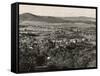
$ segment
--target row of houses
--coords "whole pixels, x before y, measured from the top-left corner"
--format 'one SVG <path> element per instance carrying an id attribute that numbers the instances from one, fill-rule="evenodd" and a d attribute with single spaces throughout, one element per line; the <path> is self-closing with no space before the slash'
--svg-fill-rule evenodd
<path id="1" fill-rule="evenodd" d="M 74 38 L 70 39 L 64 38 L 60 38 L 62 39 L 41 39 L 37 41 L 32 42 L 38 44 L 46 44 L 44 43 L 55 44 L 53 45 L 57 46 L 60 45 L 58 46 L 63 46 L 68 45 L 72 43 L 74 44 L 87 41 L 87 39 L 85 38 Z"/>

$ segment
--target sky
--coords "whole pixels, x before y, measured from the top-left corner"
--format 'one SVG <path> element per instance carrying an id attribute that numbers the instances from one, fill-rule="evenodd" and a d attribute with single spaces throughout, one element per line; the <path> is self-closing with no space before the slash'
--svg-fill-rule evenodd
<path id="1" fill-rule="evenodd" d="M 81 17 L 79 16 L 91 17 L 96 18 L 96 10 L 94 9 L 86 8 L 88 9 L 84 8 L 80 8 L 66 7 L 61 7 L 47 6 L 31 5 L 19 5 L 19 14 L 27 13 L 31 13 L 36 15 L 45 16 L 49 16 L 62 17 Z"/>

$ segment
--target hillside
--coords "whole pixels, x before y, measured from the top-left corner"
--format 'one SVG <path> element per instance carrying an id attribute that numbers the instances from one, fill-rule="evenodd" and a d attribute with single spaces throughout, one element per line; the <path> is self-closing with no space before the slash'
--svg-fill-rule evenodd
<path id="1" fill-rule="evenodd" d="M 81 23 L 91 24 L 89 23 L 94 24 L 95 24 L 95 18 L 85 17 L 59 17 L 45 16 L 40 16 L 29 13 L 23 13 L 25 14 L 20 14 L 19 18 L 20 22 L 20 23 L 24 21 L 34 21 L 44 23 L 42 22 L 51 23 L 78 23 L 76 22 Z"/>

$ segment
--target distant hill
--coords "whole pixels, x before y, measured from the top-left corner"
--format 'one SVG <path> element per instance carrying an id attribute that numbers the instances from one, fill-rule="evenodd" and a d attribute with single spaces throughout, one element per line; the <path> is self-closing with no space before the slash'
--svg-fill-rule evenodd
<path id="1" fill-rule="evenodd" d="M 95 24 L 96 19 L 95 18 L 87 17 L 81 17 L 83 16 L 79 17 L 59 17 L 45 16 L 40 16 L 29 13 L 23 13 L 25 14 L 20 14 L 19 18 L 20 22 L 20 23 L 24 21 L 32 21 L 36 22 L 34 21 L 41 23 L 84 23 L 91 24 Z"/>
<path id="2" fill-rule="evenodd" d="M 20 22 L 25 21 L 36 21 L 43 22 L 54 23 L 58 23 L 59 21 L 59 23 L 67 21 L 60 18 L 47 16 L 39 16 L 29 13 L 25 13 L 23 14 L 22 14 L 19 16 Z"/>

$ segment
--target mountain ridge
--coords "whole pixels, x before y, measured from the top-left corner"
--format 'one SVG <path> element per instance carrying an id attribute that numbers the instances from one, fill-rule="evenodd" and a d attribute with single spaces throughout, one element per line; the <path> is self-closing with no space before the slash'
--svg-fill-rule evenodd
<path id="1" fill-rule="evenodd" d="M 96 23 L 96 19 L 94 18 L 82 16 L 76 17 L 60 17 L 46 16 L 41 16 L 29 13 L 24 13 L 19 15 L 19 20 L 21 24 L 23 21 L 33 21 L 40 22 L 53 23 L 81 23 L 94 24 Z"/>

